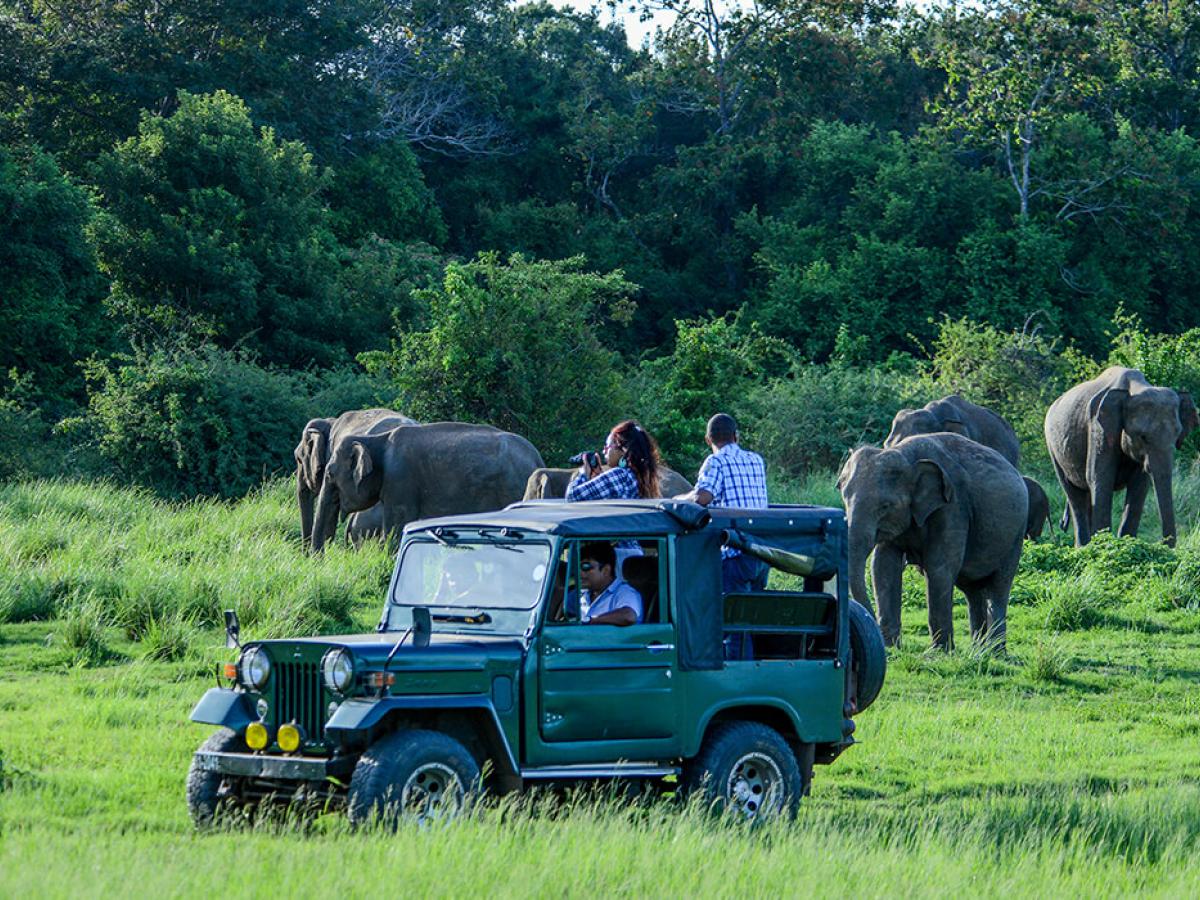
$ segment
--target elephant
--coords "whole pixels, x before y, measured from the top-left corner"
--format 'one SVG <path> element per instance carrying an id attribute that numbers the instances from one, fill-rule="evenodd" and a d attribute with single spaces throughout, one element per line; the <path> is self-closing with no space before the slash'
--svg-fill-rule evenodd
<path id="1" fill-rule="evenodd" d="M 538 468 L 530 475 L 525 487 L 524 500 L 553 499 L 565 497 L 567 486 L 580 469 L 574 468 Z M 664 466 L 659 469 L 661 496 L 672 497 L 690 492 L 693 486 L 682 475 Z"/>
<path id="2" fill-rule="evenodd" d="M 540 454 L 526 438 L 485 425 L 445 422 L 398 426 L 383 434 L 346 436 L 332 450 L 317 503 L 313 531 L 313 548 L 319 552 L 335 531 L 339 512 L 348 515 L 382 504 L 382 530 L 390 537 L 415 519 L 498 509 L 521 499 L 530 472 L 544 465 Z"/>
<path id="3" fill-rule="evenodd" d="M 1020 445 L 1014 429 L 999 415 L 983 407 L 970 402 L 958 395 L 949 395 L 939 400 L 933 401 L 921 409 L 901 409 L 894 417 L 891 430 L 884 443 L 884 447 L 891 447 L 905 438 L 920 434 L 943 432 L 960 434 L 998 452 L 1015 467 L 1019 466 Z"/>
<path id="4" fill-rule="evenodd" d="M 1151 479 L 1154 485 L 1165 543 L 1175 546 L 1176 525 L 1172 488 L 1174 455 L 1190 432 L 1200 425 L 1195 404 L 1187 392 L 1151 385 L 1142 372 L 1114 365 L 1093 379 L 1072 387 L 1053 402 L 1046 413 L 1044 431 L 1056 475 L 1064 491 L 1074 526 L 1075 546 L 1085 546 L 1097 531 L 1111 528 L 1113 493 L 1125 489 L 1125 502 L 1118 533 L 1122 536 L 1136 536 Z"/>
<path id="5" fill-rule="evenodd" d="M 294 452 L 296 463 L 297 500 L 300 511 L 302 539 L 305 546 L 311 545 L 313 514 L 315 501 L 321 490 L 325 468 L 334 446 L 348 434 L 378 434 L 402 424 L 415 424 L 414 420 L 391 410 L 377 408 L 344 412 L 336 418 L 314 418 L 306 423 Z"/>
<path id="6" fill-rule="evenodd" d="M 382 504 L 378 504 L 364 511 L 351 513 L 346 519 L 345 540 L 348 547 L 360 548 L 365 541 L 383 539 L 385 535 L 383 524 L 383 511 Z"/>
<path id="7" fill-rule="evenodd" d="M 855 450 L 841 470 L 838 481 L 848 518 L 850 587 L 853 598 L 871 610 L 864 573 L 868 557 L 873 550 L 872 579 L 878 603 L 878 618 L 886 643 L 899 644 L 903 568 L 907 561 L 920 567 L 926 577 L 929 629 L 934 646 L 947 650 L 953 647 L 952 600 L 955 585 L 966 594 L 971 634 L 978 641 L 987 641 L 1002 653 L 1005 645 L 1007 605 L 1028 522 L 1028 492 L 1020 474 L 999 452 L 952 432 L 908 437 L 887 448 L 861 447 Z"/>
<path id="8" fill-rule="evenodd" d="M 1029 501 L 1029 508 L 1026 532 L 1026 537 L 1032 540 L 1036 539 L 1043 533 L 1045 525 L 1050 517 L 1050 506 L 1049 499 L 1044 490 L 1038 482 L 1028 477 L 1023 477 L 1027 490 Z"/>

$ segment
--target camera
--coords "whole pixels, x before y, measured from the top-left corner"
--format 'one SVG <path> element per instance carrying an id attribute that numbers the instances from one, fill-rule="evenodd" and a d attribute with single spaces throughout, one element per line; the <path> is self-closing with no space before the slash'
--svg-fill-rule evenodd
<path id="1" fill-rule="evenodd" d="M 586 462 L 589 469 L 595 469 L 601 467 L 601 455 L 596 452 L 586 451 L 573 455 L 569 460 L 569 464 L 578 466 L 582 465 Z"/>

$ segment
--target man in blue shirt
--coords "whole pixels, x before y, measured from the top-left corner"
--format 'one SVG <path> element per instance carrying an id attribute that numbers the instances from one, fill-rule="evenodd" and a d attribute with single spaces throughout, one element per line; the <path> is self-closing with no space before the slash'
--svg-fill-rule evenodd
<path id="1" fill-rule="evenodd" d="M 729 414 L 717 413 L 707 423 L 705 440 L 711 452 L 702 465 L 693 492 L 679 497 L 707 506 L 762 509 L 768 506 L 765 466 L 762 456 L 739 447 L 736 421 Z M 766 564 L 729 547 L 722 547 L 723 590 L 726 594 L 765 590 L 769 568 Z"/>
<path id="2" fill-rule="evenodd" d="M 580 549 L 580 580 L 587 593 L 588 600 L 583 621 L 589 624 L 606 624 L 624 626 L 641 623 L 644 615 L 643 598 L 634 587 L 616 575 L 616 551 L 610 543 L 604 542 L 587 543 Z"/>

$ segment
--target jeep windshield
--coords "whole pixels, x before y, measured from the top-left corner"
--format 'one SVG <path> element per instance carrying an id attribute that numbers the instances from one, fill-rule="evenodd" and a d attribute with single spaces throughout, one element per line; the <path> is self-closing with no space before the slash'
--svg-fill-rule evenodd
<path id="1" fill-rule="evenodd" d="M 391 630 L 406 628 L 411 622 L 411 607 L 429 607 L 435 631 L 484 631 L 503 634 L 523 634 L 528 627 L 532 611 L 540 601 L 550 561 L 551 546 L 548 542 L 514 539 L 480 531 L 428 540 L 420 538 L 408 543 L 401 557 L 389 604 L 387 628 Z"/>

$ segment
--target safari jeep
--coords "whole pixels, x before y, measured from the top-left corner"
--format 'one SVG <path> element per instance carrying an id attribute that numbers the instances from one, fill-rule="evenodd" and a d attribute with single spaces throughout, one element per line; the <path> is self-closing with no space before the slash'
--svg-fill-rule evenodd
<path id="1" fill-rule="evenodd" d="M 220 807 L 305 798 L 346 804 L 350 820 L 449 817 L 476 791 L 513 791 L 537 783 L 613 779 L 679 793 L 704 792 L 710 801 L 750 818 L 791 812 L 809 789 L 815 764 L 829 764 L 853 742 L 853 715 L 871 703 L 883 684 L 885 660 L 882 641 L 870 613 L 847 599 L 846 527 L 841 510 L 794 505 L 757 510 L 706 509 L 691 503 L 649 500 L 577 503 L 533 500 L 493 512 L 414 522 L 405 529 L 377 633 L 248 642 L 225 672 L 232 684 L 210 689 L 193 710 L 192 720 L 222 727 L 195 752 L 187 784 L 188 804 L 196 824 L 208 823 Z M 581 547 L 600 540 L 621 547 L 624 577 L 643 597 L 644 622 L 625 626 L 587 624 L 581 596 Z M 720 559 L 723 543 L 771 563 L 771 591 L 722 596 Z"/>

